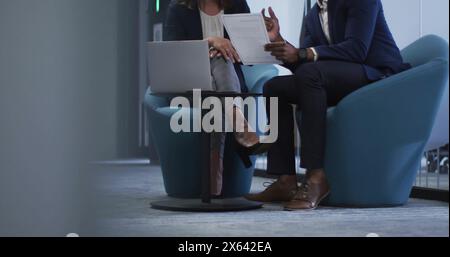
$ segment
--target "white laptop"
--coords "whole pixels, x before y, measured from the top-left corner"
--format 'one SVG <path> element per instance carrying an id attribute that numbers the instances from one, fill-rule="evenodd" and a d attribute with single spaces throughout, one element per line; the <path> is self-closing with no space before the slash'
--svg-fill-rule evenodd
<path id="1" fill-rule="evenodd" d="M 182 41 L 148 42 L 148 54 L 147 56 L 150 87 L 153 93 L 184 93 L 189 92 L 195 89 L 200 89 L 204 91 L 213 91 L 212 80 L 210 68 L 209 50 L 208 43 L 205 39 L 201 41 Z"/>

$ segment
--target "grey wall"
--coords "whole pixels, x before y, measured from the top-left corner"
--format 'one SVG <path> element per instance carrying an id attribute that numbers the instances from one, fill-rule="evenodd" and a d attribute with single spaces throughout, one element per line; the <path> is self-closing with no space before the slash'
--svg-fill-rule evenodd
<path id="1" fill-rule="evenodd" d="M 133 100 L 138 97 L 136 82 L 137 60 L 135 43 L 137 39 L 134 23 L 137 18 L 137 1 L 131 0 L 0 0 L 0 235 L 63 235 L 80 229 L 80 214 L 84 211 L 81 199 L 86 190 L 88 178 L 84 164 L 87 160 L 112 158 L 129 155 L 133 150 L 132 130 L 137 130 L 137 113 L 133 109 Z"/>

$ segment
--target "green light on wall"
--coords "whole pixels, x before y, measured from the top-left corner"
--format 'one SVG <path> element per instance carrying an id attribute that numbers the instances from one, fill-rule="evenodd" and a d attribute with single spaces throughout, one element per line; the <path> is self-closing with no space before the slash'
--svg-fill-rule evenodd
<path id="1" fill-rule="evenodd" d="M 159 13 L 160 11 L 160 0 L 156 0 L 156 13 Z"/>

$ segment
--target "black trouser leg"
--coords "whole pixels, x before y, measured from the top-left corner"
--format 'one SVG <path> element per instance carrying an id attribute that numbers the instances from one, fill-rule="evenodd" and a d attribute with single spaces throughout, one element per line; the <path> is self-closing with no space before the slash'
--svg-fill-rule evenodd
<path id="1" fill-rule="evenodd" d="M 326 137 L 326 119 L 328 107 L 335 105 L 346 96 L 365 85 L 369 83 L 366 77 L 363 66 L 358 64 L 336 61 L 321 61 L 305 64 L 299 67 L 293 76 L 281 77 L 274 78 L 266 84 L 264 91 L 266 97 L 279 97 L 280 104 L 279 117 L 279 137 L 273 148 L 269 151 L 268 158 L 268 172 L 271 174 L 293 174 L 291 165 L 295 162 L 295 156 L 292 158 L 293 148 L 293 124 L 292 109 L 288 110 L 288 104 L 296 104 L 302 113 L 300 124 L 301 148 L 301 166 L 308 170 L 319 169 L 324 168 L 324 160 Z"/>
<path id="2" fill-rule="evenodd" d="M 267 169 L 269 174 L 276 175 L 296 175 L 295 158 L 294 125 L 292 100 L 287 93 L 295 90 L 294 76 L 284 76 L 280 77 L 275 77 L 266 84 L 264 88 L 264 97 L 278 97 L 278 139 L 272 146 L 268 154 L 268 165 Z M 269 99 L 267 99 L 266 111 L 270 122 L 270 108 L 271 108 Z"/>

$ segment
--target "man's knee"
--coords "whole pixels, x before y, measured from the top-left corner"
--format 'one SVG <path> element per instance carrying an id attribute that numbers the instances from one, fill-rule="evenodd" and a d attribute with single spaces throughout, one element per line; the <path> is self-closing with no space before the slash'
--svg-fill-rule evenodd
<path id="1" fill-rule="evenodd" d="M 320 64 L 316 62 L 312 62 L 310 63 L 306 63 L 301 65 L 294 73 L 298 82 L 302 85 L 308 85 L 312 83 L 310 82 L 316 82 L 320 80 L 321 79 L 321 75 Z"/>
<path id="2" fill-rule="evenodd" d="M 279 79 L 278 77 L 274 77 L 266 82 L 263 88 L 263 95 L 266 97 L 273 97 L 278 96 L 277 93 L 277 89 L 279 86 Z"/>

